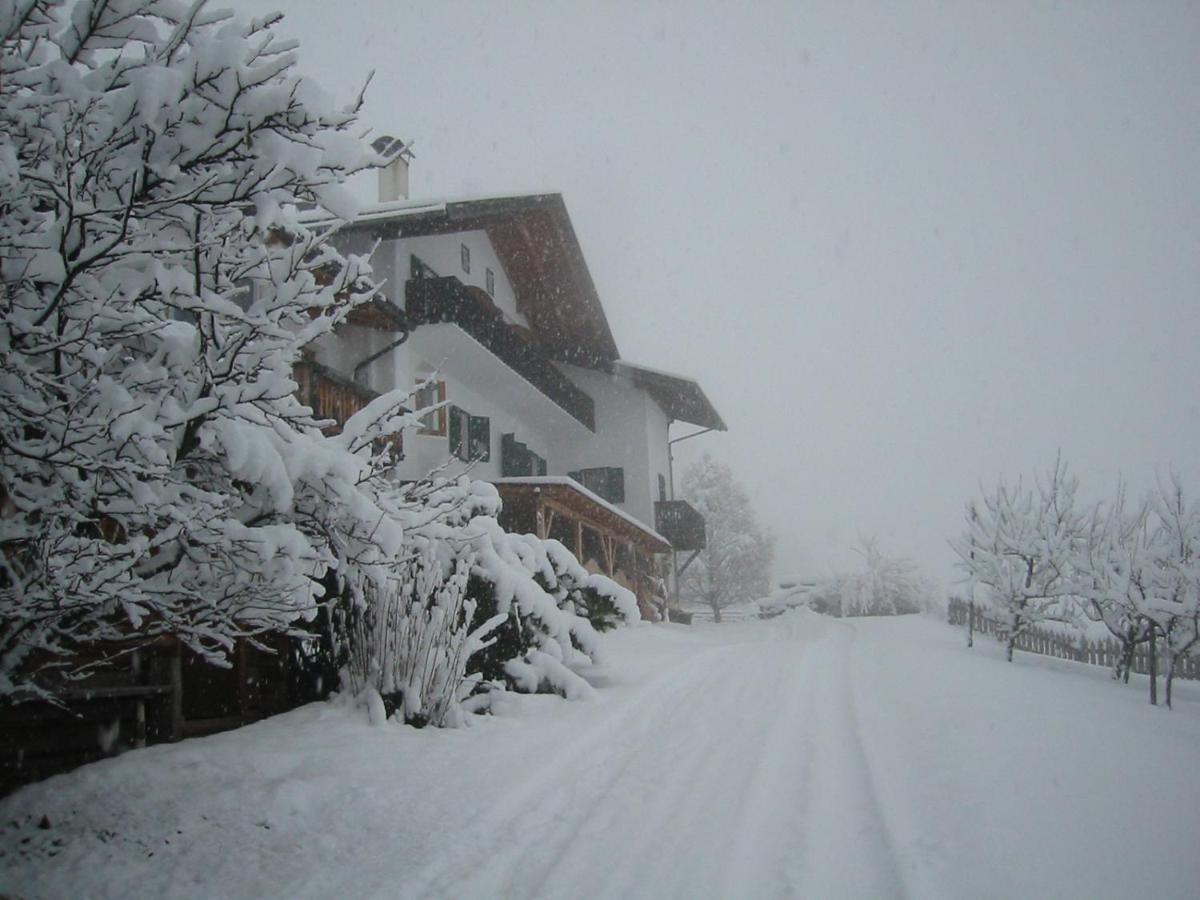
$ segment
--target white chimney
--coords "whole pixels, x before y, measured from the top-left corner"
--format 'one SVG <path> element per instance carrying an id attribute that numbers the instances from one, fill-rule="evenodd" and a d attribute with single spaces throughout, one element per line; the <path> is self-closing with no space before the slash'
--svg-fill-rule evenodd
<path id="1" fill-rule="evenodd" d="M 413 156 L 409 145 L 404 144 L 401 140 L 385 135 L 375 140 L 371 147 L 387 161 L 378 171 L 378 199 L 381 203 L 407 199 L 409 192 L 409 161 Z"/>

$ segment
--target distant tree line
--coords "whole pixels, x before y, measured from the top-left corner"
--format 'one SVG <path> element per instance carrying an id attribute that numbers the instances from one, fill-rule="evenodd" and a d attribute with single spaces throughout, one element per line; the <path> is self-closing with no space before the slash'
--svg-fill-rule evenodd
<path id="1" fill-rule="evenodd" d="M 854 549 L 862 561 L 855 570 L 837 572 L 816 584 L 810 594 L 808 605 L 816 611 L 839 616 L 896 615 L 915 613 L 927 607 L 934 593 L 932 585 L 919 571 L 915 563 L 908 558 L 886 554 L 880 547 L 878 538 L 862 537 Z"/>

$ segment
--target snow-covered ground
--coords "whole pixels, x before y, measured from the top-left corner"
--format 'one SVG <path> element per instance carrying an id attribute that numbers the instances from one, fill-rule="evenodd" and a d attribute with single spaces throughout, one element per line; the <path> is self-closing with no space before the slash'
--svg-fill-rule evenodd
<path id="1" fill-rule="evenodd" d="M 509 697 L 495 715 L 456 732 L 368 726 L 363 714 L 321 703 L 233 733 L 140 751 L 26 789 L 0 805 L 0 894 L 21 896 L 422 897 L 841 897 L 1194 897 L 1200 888 L 1200 691 L 1183 684 L 1175 712 L 1148 707 L 1142 685 L 1115 686 L 1104 671 L 1025 656 L 1009 666 L 990 641 L 967 651 L 960 632 L 930 618 L 829 620 L 801 610 L 771 621 L 699 626 L 643 626 L 611 635 L 608 663 L 588 675 L 600 690 L 591 702 L 569 703 L 550 697 Z"/>

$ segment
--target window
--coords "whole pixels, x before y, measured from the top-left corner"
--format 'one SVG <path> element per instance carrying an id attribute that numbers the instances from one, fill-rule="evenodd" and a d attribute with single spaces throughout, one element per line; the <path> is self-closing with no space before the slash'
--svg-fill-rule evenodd
<path id="1" fill-rule="evenodd" d="M 667 494 L 667 481 L 663 474 L 659 473 L 657 477 L 658 481 L 658 488 L 659 500 L 664 502 L 668 499 Z"/>
<path id="2" fill-rule="evenodd" d="M 446 387 L 443 381 L 433 381 L 425 384 L 414 392 L 414 406 L 417 411 L 445 402 L 446 397 Z M 444 406 L 421 417 L 422 427 L 418 434 L 427 435 L 447 435 L 447 410 Z"/>
<path id="3" fill-rule="evenodd" d="M 495 296 L 495 278 L 493 270 L 490 267 L 486 269 L 486 290 L 489 295 L 493 297 Z"/>
<path id="4" fill-rule="evenodd" d="M 619 467 L 595 467 L 568 473 L 568 475 L 584 487 L 611 503 L 623 503 L 625 499 L 623 469 Z"/>
<path id="5" fill-rule="evenodd" d="M 462 271 L 465 273 L 470 273 L 470 251 L 468 246 L 464 242 L 461 246 L 460 252 L 461 254 L 461 261 Z"/>
<path id="6" fill-rule="evenodd" d="M 448 433 L 449 449 L 452 456 L 466 462 L 477 461 L 485 462 L 490 460 L 490 420 L 486 417 L 472 416 L 464 410 L 451 406 L 448 413 L 449 420 Z"/>

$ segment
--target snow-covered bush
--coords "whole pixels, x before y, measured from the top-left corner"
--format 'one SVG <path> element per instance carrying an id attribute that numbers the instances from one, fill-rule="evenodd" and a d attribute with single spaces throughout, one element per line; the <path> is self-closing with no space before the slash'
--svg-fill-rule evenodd
<path id="1" fill-rule="evenodd" d="M 354 212 L 340 182 L 374 159 L 349 132 L 354 112 L 334 109 L 292 71 L 295 48 L 275 38 L 270 19 L 251 23 L 197 4 L 160 0 L 3 1 L 0 8 L 0 391 L 0 687 L 0 696 L 36 694 L 38 672 L 67 663 L 78 648 L 170 633 L 215 659 L 238 637 L 275 629 L 311 612 L 320 598 L 319 578 L 338 556 L 318 518 L 339 501 L 352 510 L 342 516 L 347 547 L 358 540 L 385 556 L 399 536 L 368 531 L 382 513 L 357 486 L 361 460 L 324 440 L 295 394 L 292 369 L 301 347 L 333 328 L 370 290 L 360 261 L 343 259 L 297 216 L 297 204 L 317 205 L 343 217 Z"/>
<path id="2" fill-rule="evenodd" d="M 453 725 L 461 721 L 464 709 L 485 709 L 491 690 L 552 691 L 571 699 L 589 696 L 592 689 L 577 671 L 599 658 L 599 629 L 639 619 L 635 596 L 605 577 L 587 572 L 559 542 L 503 532 L 496 520 L 501 501 L 493 485 L 461 479 L 432 479 L 397 487 L 385 478 L 372 481 L 389 502 L 379 501 L 404 528 L 403 546 L 393 563 L 376 572 L 348 558 L 336 578 L 341 600 L 333 617 L 335 652 L 350 691 L 364 700 L 378 696 L 386 712 L 398 711 L 403 720 L 415 724 Z"/>
<path id="3" fill-rule="evenodd" d="M 478 599 L 479 614 L 491 622 L 495 616 L 504 618 L 471 664 L 485 682 L 499 683 L 524 692 L 551 691 L 572 698 L 589 696 L 592 688 L 574 671 L 598 659 L 601 653 L 599 633 L 619 620 L 632 624 L 640 619 L 635 595 L 606 577 L 588 572 L 560 542 L 504 532 L 494 519 L 477 519 L 480 534 L 475 539 L 476 561 L 468 594 Z"/>

